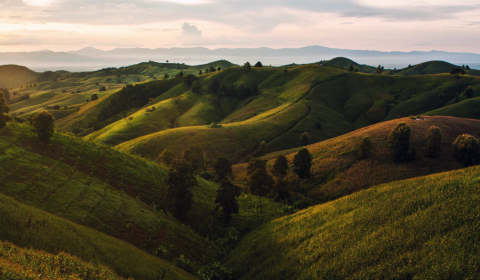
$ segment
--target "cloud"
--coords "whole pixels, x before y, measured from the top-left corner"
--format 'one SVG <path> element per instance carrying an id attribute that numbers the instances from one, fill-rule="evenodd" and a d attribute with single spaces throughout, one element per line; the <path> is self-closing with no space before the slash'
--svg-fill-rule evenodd
<path id="1" fill-rule="evenodd" d="M 183 23 L 182 30 L 180 34 L 177 39 L 184 46 L 203 46 L 207 45 L 230 44 L 235 42 L 225 36 L 219 36 L 211 38 L 204 38 L 201 31 L 194 25 L 187 23 Z"/>

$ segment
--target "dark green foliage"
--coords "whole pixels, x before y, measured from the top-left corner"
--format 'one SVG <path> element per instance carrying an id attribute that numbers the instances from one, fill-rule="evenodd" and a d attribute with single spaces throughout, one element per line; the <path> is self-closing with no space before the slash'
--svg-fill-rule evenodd
<path id="1" fill-rule="evenodd" d="M 257 149 L 253 155 L 256 157 L 262 156 L 266 154 L 267 147 L 267 143 L 264 141 L 262 141 L 259 145 Z"/>
<path id="2" fill-rule="evenodd" d="M 100 92 L 105 91 L 106 91 L 106 87 L 104 86 L 100 87 L 99 90 Z"/>
<path id="3" fill-rule="evenodd" d="M 221 67 L 217 67 L 217 71 L 221 71 L 222 68 Z"/>
<path id="4" fill-rule="evenodd" d="M 169 168 L 167 177 L 165 181 L 168 186 L 167 197 L 170 204 L 170 208 L 177 219 L 183 220 L 186 214 L 192 206 L 193 200 L 193 196 L 192 189 L 199 184 L 195 176 L 195 171 L 187 161 L 173 161 L 170 168 Z"/>
<path id="5" fill-rule="evenodd" d="M 197 75 L 202 75 L 203 74 L 201 70 L 199 70 L 199 74 Z"/>
<path id="6" fill-rule="evenodd" d="M 37 135 L 39 140 L 44 143 L 44 146 L 49 142 L 54 132 L 54 120 L 55 120 L 52 114 L 46 111 L 43 111 L 33 116 L 32 120 L 33 130 Z"/>
<path id="7" fill-rule="evenodd" d="M 473 98 L 475 90 L 474 92 L 474 89 L 470 86 L 466 88 L 464 93 L 467 99 L 468 98 Z"/>
<path id="8" fill-rule="evenodd" d="M 216 77 L 209 86 L 209 90 L 214 94 L 217 95 L 217 94 L 219 90 L 221 85 L 219 80 Z"/>
<path id="9" fill-rule="evenodd" d="M 10 111 L 10 107 L 7 105 L 5 97 L 3 92 L 1 90 L 0 93 L 0 129 L 1 129 L 6 126 L 6 118 L 5 114 L 9 113 Z"/>
<path id="10" fill-rule="evenodd" d="M 293 164 L 294 164 L 294 168 L 293 172 L 298 175 L 299 179 L 305 179 L 310 177 L 312 161 L 312 157 L 308 150 L 309 149 L 301 149 L 296 155 L 295 153 Z"/>
<path id="11" fill-rule="evenodd" d="M 387 141 L 388 146 L 390 151 L 390 153 L 394 162 L 403 162 L 412 159 L 412 150 L 410 150 L 410 140 L 411 128 L 405 123 L 399 123 L 389 134 Z"/>
<path id="12" fill-rule="evenodd" d="M 173 261 L 176 266 L 190 273 L 195 273 L 196 268 L 196 264 L 191 260 L 183 255 L 179 255 L 181 256 Z"/>
<path id="13" fill-rule="evenodd" d="M 426 155 L 429 157 L 434 157 L 432 158 L 438 157 L 441 151 L 442 134 L 440 129 L 439 128 L 435 126 L 431 126 L 428 131 L 426 136 L 427 138 L 427 142 Z"/>
<path id="14" fill-rule="evenodd" d="M 455 96 L 455 103 L 458 103 L 460 100 L 459 94 L 458 92 Z"/>
<path id="15" fill-rule="evenodd" d="M 243 67 L 244 68 L 244 72 L 250 72 L 251 70 L 251 64 L 248 62 L 246 62 Z"/>
<path id="16" fill-rule="evenodd" d="M 266 160 L 255 158 L 254 158 L 250 160 L 247 166 L 247 175 L 250 175 L 258 169 L 265 170 L 266 172 Z"/>
<path id="17" fill-rule="evenodd" d="M 353 64 L 352 66 L 351 64 L 348 70 L 349 72 L 353 72 L 354 70 Z"/>
<path id="18" fill-rule="evenodd" d="M 253 66 L 256 67 L 263 67 L 262 63 L 259 61 Z"/>
<path id="19" fill-rule="evenodd" d="M 369 157 L 370 154 L 373 147 L 373 145 L 369 137 L 363 137 L 360 139 L 360 143 L 358 147 L 359 152 L 358 153 L 358 158 L 360 159 L 364 159 L 368 157 Z"/>
<path id="20" fill-rule="evenodd" d="M 56 110 L 60 110 L 60 106 L 58 105 L 54 105 L 53 109 Z"/>
<path id="21" fill-rule="evenodd" d="M 267 195 L 272 189 L 274 182 L 271 176 L 263 169 L 256 169 L 249 177 L 249 192 L 252 194 L 260 197 L 260 204 L 261 214 L 263 214 L 263 211 L 261 203 L 261 199 L 262 197 Z"/>
<path id="22" fill-rule="evenodd" d="M 220 182 L 220 185 L 216 192 L 215 203 L 222 207 L 222 211 L 224 216 L 224 222 L 229 222 L 231 218 L 231 214 L 239 214 L 239 205 L 236 197 L 240 196 L 242 189 L 238 186 L 235 185 L 228 181 L 224 180 Z"/>
<path id="23" fill-rule="evenodd" d="M 233 274 L 231 270 L 224 267 L 219 264 L 221 263 L 214 262 L 216 263 L 206 265 L 201 268 L 198 272 L 198 274 L 201 280 L 233 280 Z"/>
<path id="24" fill-rule="evenodd" d="M 443 106 L 445 102 L 445 98 L 446 98 L 444 93 L 442 92 L 438 95 L 440 102 L 441 106 Z"/>
<path id="25" fill-rule="evenodd" d="M 165 73 L 164 76 L 164 80 L 168 79 L 170 77 L 168 73 Z"/>
<path id="26" fill-rule="evenodd" d="M 192 87 L 192 92 L 197 94 L 201 94 L 202 92 L 202 87 L 199 81 L 194 81 Z"/>
<path id="27" fill-rule="evenodd" d="M 471 135 L 467 134 L 463 134 L 456 139 L 454 143 L 454 153 L 456 158 L 460 162 L 466 167 L 478 164 L 480 163 L 480 145 L 478 139 L 477 139 Z"/>
<path id="28" fill-rule="evenodd" d="M 287 174 L 288 165 L 288 161 L 286 157 L 284 155 L 280 155 L 276 157 L 272 171 L 272 174 L 277 177 L 279 177 Z"/>
<path id="29" fill-rule="evenodd" d="M 182 156 L 185 161 L 186 161 L 196 170 L 203 166 L 203 152 L 200 147 L 196 146 L 193 146 L 183 152 Z"/>
<path id="30" fill-rule="evenodd" d="M 98 99 L 98 95 L 97 94 L 93 94 L 92 96 L 91 94 L 91 101 L 99 100 Z"/>
<path id="31" fill-rule="evenodd" d="M 463 75 L 465 75 L 466 74 L 464 70 L 460 68 L 456 67 L 454 68 L 449 72 L 451 73 L 449 74 L 456 75 L 457 79 L 458 79 L 460 74 Z"/>
<path id="32" fill-rule="evenodd" d="M 209 69 L 209 72 L 212 73 L 217 71 L 212 65 Z"/>
<path id="33" fill-rule="evenodd" d="M 279 175 L 281 176 L 278 176 L 274 186 L 273 188 L 275 193 L 276 193 L 275 200 L 276 202 L 283 201 L 289 201 L 290 197 L 290 194 L 287 188 L 287 185 L 284 180 L 284 175 Z"/>
<path id="34" fill-rule="evenodd" d="M 169 166 L 173 161 L 176 157 L 176 154 L 173 152 L 167 149 L 166 148 L 158 158 L 158 160 L 162 161 L 165 165 Z"/>
<path id="35" fill-rule="evenodd" d="M 232 164 L 229 159 L 223 157 L 219 157 L 215 162 L 213 167 L 214 167 L 215 172 L 219 181 L 226 180 L 230 177 L 230 178 L 234 176 L 233 175 Z"/>
<path id="36" fill-rule="evenodd" d="M 136 107 L 140 108 L 148 104 L 150 98 L 155 98 L 169 90 L 173 87 L 179 84 L 182 80 L 175 79 L 167 80 L 160 81 L 160 80 L 134 85 L 128 85 L 118 92 L 113 95 L 106 101 L 104 106 L 100 111 L 97 117 L 98 121 L 102 122 L 122 112 Z"/>
<path id="37" fill-rule="evenodd" d="M 382 74 L 384 68 L 380 65 L 379 64 L 375 71 L 375 74 L 380 75 L 378 74 Z"/>
<path id="38" fill-rule="evenodd" d="M 309 136 L 308 132 L 304 132 L 300 137 L 300 146 L 305 146 L 309 144 L 310 140 L 310 134 Z"/>
<path id="39" fill-rule="evenodd" d="M 191 86 L 192 86 L 195 81 L 198 81 L 198 79 L 195 75 L 191 74 L 189 74 L 184 76 L 183 75 L 183 80 L 186 85 Z"/>

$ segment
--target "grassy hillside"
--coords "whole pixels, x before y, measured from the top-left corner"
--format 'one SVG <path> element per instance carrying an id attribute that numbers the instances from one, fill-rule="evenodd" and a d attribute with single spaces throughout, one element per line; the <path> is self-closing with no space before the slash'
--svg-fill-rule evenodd
<path id="1" fill-rule="evenodd" d="M 6 279 L 34 279 L 41 275 L 49 279 L 71 279 L 83 277 L 101 279 L 124 279 L 117 275 L 108 268 L 101 265 L 95 265 L 85 262 L 78 258 L 64 253 L 61 253 L 56 255 L 37 250 L 20 248 L 8 242 L 0 242 L 0 277 Z"/>
<path id="2" fill-rule="evenodd" d="M 161 277 L 168 279 L 193 279 L 195 278 L 170 263 L 155 257 L 129 244 L 98 232 L 94 230 L 71 222 L 18 202 L 11 198 L 0 194 L 0 240 L 7 241 L 19 246 L 47 252 L 55 255 L 63 252 L 78 257 L 91 265 L 79 263 L 80 267 L 84 267 L 85 272 L 107 271 L 97 264 L 109 267 L 119 275 L 127 278 L 131 277 L 135 279 L 162 279 Z M 8 245 L 0 246 L 0 267 L 22 256 L 20 251 L 15 258 L 8 253 Z M 44 269 L 48 272 L 48 265 L 52 266 L 51 257 L 43 255 L 43 259 L 36 259 L 34 254 L 27 260 L 32 262 L 39 261 L 41 265 L 45 265 Z M 64 258 L 64 270 L 79 260 L 70 258 L 73 263 L 66 262 L 69 258 L 62 254 L 57 259 Z M 5 269 L 17 270 L 15 266 Z M 28 262 L 22 262 L 22 265 L 29 266 Z M 0 273 L 4 269 L 0 268 Z"/>
<path id="3" fill-rule="evenodd" d="M 337 67 L 342 69 L 349 70 L 350 66 L 354 66 L 352 67 L 358 69 L 359 72 L 372 74 L 376 72 L 375 71 L 376 67 L 371 66 L 367 65 L 361 65 L 356 62 L 344 57 L 339 57 L 326 61 L 324 61 L 323 64 L 325 66 L 330 66 Z"/>
<path id="4" fill-rule="evenodd" d="M 447 171 L 462 168 L 461 164 L 457 163 L 454 157 L 452 142 L 461 134 L 468 133 L 480 138 L 480 121 L 448 117 L 426 117 L 426 120 L 412 120 L 408 118 L 385 122 L 360 129 L 342 136 L 331 139 L 307 146 L 313 158 L 312 165 L 312 177 L 307 180 L 299 180 L 296 175 L 292 172 L 286 177 L 291 191 L 301 193 L 320 202 L 329 201 L 375 185 Z M 400 122 L 405 122 L 412 128 L 411 141 L 417 152 L 417 158 L 415 162 L 395 164 L 390 157 L 386 141 L 389 132 Z M 443 136 L 441 157 L 433 159 L 425 157 L 426 133 L 431 126 L 436 126 L 440 128 Z M 357 159 L 359 140 L 366 136 L 370 137 L 373 144 L 373 150 L 371 156 L 362 160 Z M 290 171 L 293 167 L 293 156 L 300 148 L 290 150 L 267 154 L 264 158 L 268 160 L 268 166 L 272 168 L 275 157 L 280 154 L 286 155 L 290 165 Z M 237 183 L 245 185 L 246 175 L 246 164 L 234 165 Z"/>
<path id="5" fill-rule="evenodd" d="M 480 197 L 478 189 L 480 167 L 473 167 L 468 169 L 413 179 L 378 186 L 323 205 L 312 207 L 292 215 L 278 219 L 249 234 L 230 255 L 225 264 L 234 269 L 240 279 L 478 279 L 480 275 L 480 241 L 478 237 L 480 208 Z"/>
<path id="6" fill-rule="evenodd" d="M 449 73 L 454 68 L 459 66 L 443 61 L 430 61 L 422 63 L 413 66 L 400 69 L 396 71 L 388 71 L 387 73 L 389 74 L 406 76 L 411 75 L 439 74 L 444 73 Z M 468 69 L 463 70 L 469 75 L 480 76 L 480 70 Z"/>
<path id="7" fill-rule="evenodd" d="M 4 88 L 9 89 L 17 87 L 31 82 L 35 80 L 38 75 L 37 73 L 23 66 L 13 65 L 0 65 L 0 88 Z"/>
<path id="8" fill-rule="evenodd" d="M 476 119 L 480 119 L 480 97 L 469 99 L 464 99 L 458 103 L 454 103 L 448 106 L 443 107 L 435 110 L 430 111 L 424 114 L 428 116 L 450 116 L 464 118 Z"/>

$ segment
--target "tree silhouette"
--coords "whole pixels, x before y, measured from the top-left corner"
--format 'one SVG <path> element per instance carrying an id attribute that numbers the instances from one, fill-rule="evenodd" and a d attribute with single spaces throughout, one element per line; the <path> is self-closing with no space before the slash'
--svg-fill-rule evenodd
<path id="1" fill-rule="evenodd" d="M 32 120 L 33 130 L 36 133 L 39 140 L 44 143 L 44 150 L 46 145 L 46 144 L 50 142 L 50 140 L 54 132 L 54 122 L 55 120 L 52 114 L 46 111 L 43 111 L 33 116 Z"/>
<path id="2" fill-rule="evenodd" d="M 399 162 L 411 160 L 414 158 L 413 152 L 410 148 L 410 140 L 411 128 L 405 123 L 399 123 L 389 134 L 387 139 L 387 143 L 390 151 L 390 153 L 394 162 Z"/>
<path id="3" fill-rule="evenodd" d="M 454 68 L 449 72 L 451 73 L 449 74 L 456 75 L 457 80 L 458 79 L 460 74 L 463 75 L 465 75 L 466 74 L 464 70 L 460 68 L 456 67 Z"/>
<path id="4" fill-rule="evenodd" d="M 184 161 L 173 161 L 168 171 L 167 177 L 165 181 L 168 186 L 167 194 L 166 196 L 170 203 L 170 209 L 172 210 L 174 217 L 180 220 L 184 220 L 186 214 L 192 206 L 193 200 L 193 196 L 192 189 L 198 185 L 194 170 L 188 162 Z"/>
<path id="5" fill-rule="evenodd" d="M 169 166 L 173 161 L 176 157 L 176 154 L 170 150 L 167 149 L 166 148 L 158 158 L 158 160 L 161 160 L 165 165 Z"/>
<path id="6" fill-rule="evenodd" d="M 224 157 L 219 157 L 215 162 L 213 167 L 214 167 L 215 172 L 219 181 L 226 180 L 230 177 L 230 179 L 233 175 L 232 164 L 229 159 L 228 159 Z"/>
<path id="7" fill-rule="evenodd" d="M 468 86 L 465 90 L 465 92 L 464 92 L 467 99 L 472 98 L 473 98 L 475 90 L 474 92 L 474 89 L 470 86 Z"/>
<path id="8" fill-rule="evenodd" d="M 256 195 L 260 197 L 260 204 L 261 214 L 263 214 L 263 210 L 262 208 L 261 199 L 262 197 L 267 195 L 271 191 L 273 184 L 274 183 L 272 178 L 265 170 L 261 169 L 257 169 L 250 175 L 249 180 L 249 190 L 251 194 Z"/>
<path id="9" fill-rule="evenodd" d="M 466 167 L 478 164 L 480 163 L 480 145 L 478 139 L 477 139 L 471 135 L 467 134 L 462 135 L 458 136 L 454 143 L 454 153 L 456 158 L 460 162 Z"/>
<path id="10" fill-rule="evenodd" d="M 309 144 L 310 140 L 310 134 L 309 136 L 308 132 L 304 132 L 300 137 L 300 144 L 301 146 L 305 146 Z"/>
<path id="11" fill-rule="evenodd" d="M 273 168 L 272 173 L 274 176 L 279 177 L 287 174 L 288 165 L 288 161 L 286 157 L 284 155 L 280 155 L 276 157 Z"/>
<path id="12" fill-rule="evenodd" d="M 358 157 L 359 159 L 363 159 L 367 158 L 370 154 L 373 147 L 372 143 L 369 137 L 362 137 L 358 148 L 359 152 L 358 153 Z"/>
<path id="13" fill-rule="evenodd" d="M 253 66 L 256 67 L 263 67 L 262 63 L 259 61 Z"/>
<path id="14" fill-rule="evenodd" d="M 8 114 L 10 111 L 10 107 L 7 105 L 5 97 L 3 91 L 0 91 L 0 129 L 1 129 L 6 126 L 6 118 L 5 114 Z"/>
<path id="15" fill-rule="evenodd" d="M 251 64 L 248 62 L 246 62 L 243 67 L 244 67 L 244 71 L 246 72 L 250 72 L 251 70 Z"/>
<path id="16" fill-rule="evenodd" d="M 224 218 L 224 222 L 228 222 L 231 218 L 231 214 L 239 214 L 239 205 L 236 199 L 240 195 L 242 191 L 241 187 L 235 185 L 228 181 L 223 180 L 225 181 L 221 181 L 220 185 L 216 192 L 215 203 L 222 207 L 222 210 Z"/>
<path id="17" fill-rule="evenodd" d="M 294 162 L 293 160 L 294 168 L 293 172 L 298 175 L 299 179 L 305 179 L 310 177 L 311 167 L 312 158 L 310 153 L 309 153 L 308 149 L 301 149 L 294 157 Z"/>
<path id="18" fill-rule="evenodd" d="M 426 137 L 427 135 L 427 142 L 426 155 L 429 157 L 438 157 L 438 156 L 441 151 L 442 134 L 440 129 L 439 128 L 435 126 L 431 126 L 428 131 Z"/>
<path id="19" fill-rule="evenodd" d="M 247 166 L 247 175 L 251 175 L 253 173 L 258 169 L 265 170 L 266 172 L 266 161 L 261 159 L 255 158 L 254 158 L 250 160 Z"/>

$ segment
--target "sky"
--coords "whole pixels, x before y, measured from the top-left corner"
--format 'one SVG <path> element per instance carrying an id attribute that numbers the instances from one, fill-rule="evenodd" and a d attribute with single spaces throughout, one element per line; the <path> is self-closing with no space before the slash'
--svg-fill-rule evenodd
<path id="1" fill-rule="evenodd" d="M 390 51 L 435 50 L 480 53 L 480 0 L 460 0 L 454 1 L 436 0 L 276 0 L 105 0 L 0 0 L 0 52 L 35 51 L 43 50 L 68 51 L 90 46 L 105 50 L 121 47 L 125 48 L 140 47 L 146 48 L 203 46 L 212 49 L 220 48 L 251 47 L 292 48 L 317 45 L 333 48 Z"/>

